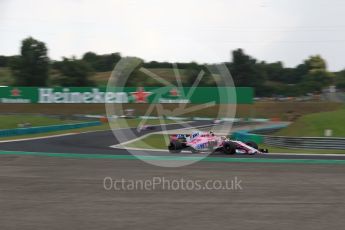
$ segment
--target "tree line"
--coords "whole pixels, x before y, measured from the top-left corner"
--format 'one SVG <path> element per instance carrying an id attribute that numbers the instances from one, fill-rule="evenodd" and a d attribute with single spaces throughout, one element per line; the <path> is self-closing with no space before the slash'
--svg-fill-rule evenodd
<path id="1" fill-rule="evenodd" d="M 319 55 L 312 56 L 305 60 L 300 64 L 292 68 L 284 67 L 282 62 L 269 63 L 258 60 L 245 53 L 242 49 L 238 49 L 232 52 L 232 61 L 225 63 L 231 74 L 236 86 L 255 87 L 256 96 L 270 96 L 274 95 L 295 96 L 318 92 L 329 85 L 334 84 L 340 89 L 345 89 L 345 70 L 333 73 L 327 70 L 326 61 Z M 121 53 L 115 53 L 100 55 L 93 52 L 87 52 L 79 59 L 75 57 L 67 58 L 65 57 L 60 61 L 51 60 L 48 56 L 48 50 L 45 43 L 30 37 L 23 40 L 21 46 L 20 55 L 12 56 L 0 56 L 0 67 L 9 67 L 15 80 L 13 85 L 20 86 L 94 86 L 97 84 L 90 78 L 97 72 L 103 72 L 112 71 L 117 62 L 121 59 Z M 204 71 L 204 76 L 199 86 L 215 86 L 216 82 L 209 70 L 203 65 L 193 62 L 189 63 L 177 63 L 178 68 L 183 72 L 183 77 L 182 81 L 185 86 L 191 86 L 197 78 L 200 71 Z M 127 82 L 127 86 L 160 86 L 160 83 L 153 80 L 138 68 L 132 72 Z M 140 66 L 149 69 L 172 69 L 173 64 L 168 62 L 146 62 L 142 60 Z"/>

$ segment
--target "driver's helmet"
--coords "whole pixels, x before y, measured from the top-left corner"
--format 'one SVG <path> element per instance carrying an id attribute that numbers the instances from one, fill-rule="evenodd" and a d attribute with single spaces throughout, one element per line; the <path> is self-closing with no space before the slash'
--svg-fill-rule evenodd
<path id="1" fill-rule="evenodd" d="M 194 131 L 196 132 L 192 132 L 191 137 L 191 139 L 195 139 L 195 138 L 200 136 L 200 132 L 198 131 Z"/>

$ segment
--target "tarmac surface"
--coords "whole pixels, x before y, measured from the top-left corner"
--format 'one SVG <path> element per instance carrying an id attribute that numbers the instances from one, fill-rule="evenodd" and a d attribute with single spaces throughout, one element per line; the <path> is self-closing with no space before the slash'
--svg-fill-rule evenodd
<path id="1" fill-rule="evenodd" d="M 127 150 L 120 148 L 113 148 L 109 147 L 120 143 L 114 136 L 113 132 L 109 130 L 110 131 L 101 131 L 82 133 L 71 135 L 40 139 L 0 143 L 0 151 L 19 151 L 34 152 L 57 153 L 68 153 L 91 154 L 124 155 L 131 155 Z M 244 158 L 256 158 L 279 159 L 320 159 L 345 160 L 345 156 L 335 156 L 330 154 L 300 155 L 296 155 L 292 154 L 288 155 L 284 154 L 262 154 L 253 156 L 251 155 L 227 155 L 220 153 L 214 153 L 210 156 L 219 157 Z M 135 135 L 136 138 L 154 132 L 161 131 L 161 127 L 157 126 L 154 130 L 150 130 L 139 132 L 134 128 L 114 130 L 122 135 Z M 171 153 L 160 151 L 152 151 L 132 150 L 130 151 L 136 155 L 167 156 L 171 156 Z M 192 126 L 197 127 L 204 126 L 209 127 L 213 126 L 212 122 L 208 121 L 196 121 L 189 124 Z M 166 125 L 167 130 L 173 130 L 185 127 L 184 126 L 177 124 Z M 244 125 L 244 123 L 240 122 L 238 123 L 234 123 L 233 127 L 240 127 Z M 182 153 L 178 156 L 191 156 L 191 154 L 184 154 Z M 194 154 L 193 155 L 198 156 L 198 154 Z"/>
<path id="2" fill-rule="evenodd" d="M 1 229 L 11 230 L 18 229 L 58 229 L 175 229 L 267 229 L 314 229 L 344 229 L 345 223 L 345 169 L 344 165 L 300 165 L 288 164 L 199 162 L 195 164 L 175 169 L 156 167 L 137 160 L 70 159 L 50 157 L 18 156 L 1 155 L 0 160 L 0 217 Z M 103 182 L 106 177 L 116 180 L 151 180 L 155 178 L 164 178 L 169 181 L 178 180 L 200 181 L 203 183 L 209 180 L 227 181 L 238 180 L 240 187 L 223 190 L 183 190 L 181 186 L 174 190 L 161 185 L 147 190 L 134 189 L 130 190 L 105 190 Z M 106 184 L 107 189 L 112 185 Z"/>
<path id="3" fill-rule="evenodd" d="M 304 164 L 278 163 L 258 163 L 252 162 L 242 163 L 205 161 L 178 168 L 166 168 L 154 166 L 133 158 L 96 159 L 64 158 L 56 157 L 61 153 L 79 153 L 80 157 L 86 154 L 101 155 L 130 155 L 126 150 L 110 148 L 111 145 L 118 144 L 111 131 L 101 131 L 42 139 L 0 143 L 0 150 L 51 153 L 53 157 L 38 156 L 8 155 L 5 151 L 0 157 L 0 229 L 84 229 L 230 229 L 313 229 L 344 229 L 345 223 L 345 164 L 321 163 Z M 230 156 L 220 154 L 211 156 L 228 158 L 327 159 L 345 159 L 338 156 L 306 156 L 284 155 Z M 207 125 L 207 122 L 196 122 L 192 125 Z M 180 184 L 181 180 L 188 181 L 190 186 Z M 132 181 L 138 184 L 133 187 L 126 187 Z M 164 182 L 153 186 L 153 180 Z M 162 155 L 167 153 L 155 152 L 151 155 Z M 147 131 L 136 135 L 144 135 L 154 131 Z M 218 183 L 209 185 L 204 189 L 209 181 Z M 180 128 L 172 124 L 169 129 Z M 146 188 L 140 184 L 150 182 Z"/>

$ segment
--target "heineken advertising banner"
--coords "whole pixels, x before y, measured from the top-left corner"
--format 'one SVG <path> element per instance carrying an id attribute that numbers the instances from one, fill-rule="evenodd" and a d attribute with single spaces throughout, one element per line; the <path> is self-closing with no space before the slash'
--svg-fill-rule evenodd
<path id="1" fill-rule="evenodd" d="M 251 104 L 253 101 L 253 89 L 248 87 L 241 87 L 237 88 L 229 87 L 198 87 L 193 89 L 189 87 L 180 88 L 154 87 L 140 87 L 112 88 L 107 92 L 107 87 L 55 87 L 51 88 L 47 87 L 0 87 L 0 102 L 3 103 L 185 103 L 198 104 L 212 102 L 219 104 Z M 228 96 L 236 94 L 236 96 Z"/>

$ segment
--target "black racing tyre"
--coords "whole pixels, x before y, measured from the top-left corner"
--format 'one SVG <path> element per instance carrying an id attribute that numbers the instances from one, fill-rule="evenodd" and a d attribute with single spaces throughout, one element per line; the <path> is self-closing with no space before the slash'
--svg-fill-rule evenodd
<path id="1" fill-rule="evenodd" d="M 225 142 L 223 145 L 223 152 L 226 154 L 235 154 L 236 152 L 236 144 L 230 141 L 229 142 Z"/>
<path id="2" fill-rule="evenodd" d="M 249 141 L 245 143 L 247 145 L 258 150 L 258 146 L 257 143 L 256 143 L 252 141 Z"/>
<path id="3" fill-rule="evenodd" d="M 169 146 L 168 147 L 169 152 L 172 153 L 179 153 L 181 152 L 183 147 L 182 148 L 182 143 L 177 141 L 171 141 Z"/>
<path id="4" fill-rule="evenodd" d="M 260 152 L 265 153 L 269 153 L 269 150 L 267 149 L 259 149 Z"/>

